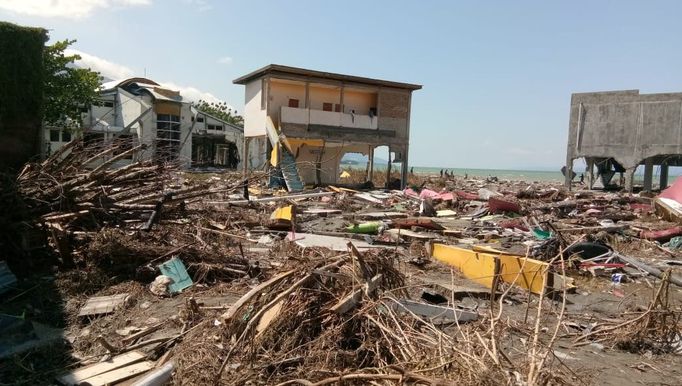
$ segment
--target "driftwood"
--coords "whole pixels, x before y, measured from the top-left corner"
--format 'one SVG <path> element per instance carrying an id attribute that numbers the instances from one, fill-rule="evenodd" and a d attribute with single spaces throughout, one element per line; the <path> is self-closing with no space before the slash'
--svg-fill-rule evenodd
<path id="1" fill-rule="evenodd" d="M 648 273 L 660 279 L 663 279 L 665 274 L 664 271 L 646 264 L 639 260 L 635 258 L 628 256 L 623 255 L 616 252 L 614 255 L 620 260 L 635 267 Z M 672 283 L 678 286 L 682 287 L 682 280 L 681 278 L 670 275 L 669 279 L 670 283 Z"/>

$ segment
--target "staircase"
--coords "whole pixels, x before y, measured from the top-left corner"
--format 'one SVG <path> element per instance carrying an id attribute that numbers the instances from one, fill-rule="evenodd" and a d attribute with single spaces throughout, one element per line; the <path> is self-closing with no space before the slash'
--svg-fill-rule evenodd
<path id="1" fill-rule="evenodd" d="M 295 158 L 291 152 L 290 147 L 284 135 L 278 133 L 270 117 L 267 117 L 266 126 L 266 133 L 273 147 L 279 149 L 280 154 L 279 158 L 281 163 L 277 167 L 281 172 L 287 188 L 289 192 L 300 191 L 304 189 L 304 184 L 301 178 L 296 162 Z"/>
<path id="2" fill-rule="evenodd" d="M 304 189 L 304 185 L 299 173 L 295 158 L 286 148 L 287 147 L 281 146 L 281 161 L 279 166 L 282 172 L 283 177 L 286 184 L 287 188 L 290 192 L 296 191 L 300 191 Z"/>

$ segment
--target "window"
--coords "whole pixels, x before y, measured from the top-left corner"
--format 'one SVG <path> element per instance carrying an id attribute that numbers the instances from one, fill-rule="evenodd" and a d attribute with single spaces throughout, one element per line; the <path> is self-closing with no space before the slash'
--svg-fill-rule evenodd
<path id="1" fill-rule="evenodd" d="M 290 98 L 288 102 L 288 107 L 294 108 L 298 108 L 299 106 L 299 100 L 297 99 Z"/>
<path id="2" fill-rule="evenodd" d="M 100 107 L 107 107 L 111 108 L 114 107 L 114 102 L 112 101 L 98 100 L 93 103 L 93 104 Z"/>
<path id="3" fill-rule="evenodd" d="M 323 111 L 329 111 L 329 112 L 333 111 L 333 104 L 331 103 L 323 103 Z"/>
<path id="4" fill-rule="evenodd" d="M 72 138 L 71 133 L 71 132 L 67 130 L 63 130 L 65 131 L 62 131 L 62 141 L 65 142 L 70 142 Z"/>
<path id="5" fill-rule="evenodd" d="M 369 112 L 369 116 L 372 117 L 377 116 L 377 108 L 375 107 L 370 107 Z"/>
<path id="6" fill-rule="evenodd" d="M 173 140 L 180 141 L 180 117 L 176 115 L 158 114 L 157 117 L 157 138 Z"/>
<path id="7" fill-rule="evenodd" d="M 204 117 L 197 117 L 196 121 L 199 123 L 203 123 L 204 121 Z"/>
<path id="8" fill-rule="evenodd" d="M 157 114 L 157 130 L 156 138 L 157 136 L 155 151 L 156 157 L 163 160 L 173 160 L 177 158 L 179 152 L 181 136 L 180 121 L 180 117 L 176 115 L 166 114 Z"/>
<path id="9" fill-rule="evenodd" d="M 335 112 L 341 112 L 341 105 L 339 104 L 335 104 L 334 109 Z"/>
<path id="10" fill-rule="evenodd" d="M 50 141 L 53 142 L 59 142 L 60 140 L 60 131 L 58 130 L 53 130 L 55 129 L 51 130 L 50 131 Z"/>
<path id="11" fill-rule="evenodd" d="M 208 130 L 217 130 L 222 131 L 223 129 L 223 125 L 217 125 L 209 124 L 208 126 Z"/>

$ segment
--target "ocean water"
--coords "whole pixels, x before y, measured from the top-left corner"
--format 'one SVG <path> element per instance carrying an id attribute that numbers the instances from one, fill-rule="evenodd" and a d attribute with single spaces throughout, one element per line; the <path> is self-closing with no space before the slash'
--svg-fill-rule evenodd
<path id="1" fill-rule="evenodd" d="M 553 182 L 564 183 L 564 176 L 559 170 L 555 171 L 521 170 L 495 169 L 461 168 L 447 168 L 448 172 L 453 173 L 458 177 L 464 177 L 465 173 L 469 178 L 480 178 L 484 179 L 490 176 L 494 176 L 501 180 L 511 180 L 533 182 L 533 181 L 544 182 Z M 439 176 L 442 168 L 436 167 L 422 167 L 414 166 L 414 173 L 436 176 Z M 671 185 L 682 173 L 682 168 L 671 168 L 668 180 L 668 185 Z M 634 180 L 635 185 L 641 185 L 643 182 L 643 173 L 639 171 L 635 173 Z M 365 165 L 342 165 L 342 167 L 350 167 L 354 169 L 365 169 Z M 380 164 L 375 166 L 375 170 L 385 170 L 386 166 Z M 654 174 L 654 186 L 658 185 L 659 178 L 657 173 Z M 574 181 L 578 181 L 580 173 L 581 172 L 577 171 L 577 176 Z M 618 175 L 615 175 L 613 182 L 617 181 Z"/>
<path id="2" fill-rule="evenodd" d="M 488 169 L 458 168 L 449 168 L 447 172 L 453 173 L 457 176 L 463 177 L 465 174 L 469 177 L 485 178 L 491 176 L 496 177 L 501 180 L 513 180 L 536 181 L 551 181 L 560 182 L 564 181 L 564 177 L 560 171 L 544 171 L 522 170 Z M 414 166 L 414 172 L 419 174 L 440 175 L 441 168 L 431 167 L 418 167 Z"/>

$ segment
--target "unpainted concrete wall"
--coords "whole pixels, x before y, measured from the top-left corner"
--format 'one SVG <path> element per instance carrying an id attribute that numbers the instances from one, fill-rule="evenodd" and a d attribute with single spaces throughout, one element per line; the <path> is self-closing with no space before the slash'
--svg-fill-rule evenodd
<path id="1" fill-rule="evenodd" d="M 404 90 L 382 88 L 379 92 L 378 99 L 378 114 L 379 118 L 378 125 L 380 129 L 394 130 L 397 137 L 404 138 L 408 138 L 408 128 L 410 105 L 410 91 Z"/>
<path id="2" fill-rule="evenodd" d="M 682 93 L 648 94 L 639 94 L 638 90 L 573 94 L 571 99 L 570 118 L 567 149 L 567 165 L 570 169 L 573 160 L 582 157 L 598 157 L 613 158 L 627 169 L 633 169 L 647 158 L 659 155 L 682 154 Z"/>

